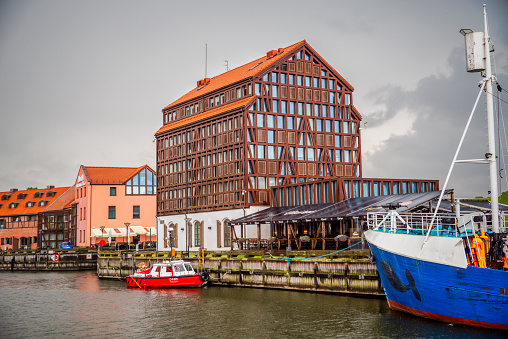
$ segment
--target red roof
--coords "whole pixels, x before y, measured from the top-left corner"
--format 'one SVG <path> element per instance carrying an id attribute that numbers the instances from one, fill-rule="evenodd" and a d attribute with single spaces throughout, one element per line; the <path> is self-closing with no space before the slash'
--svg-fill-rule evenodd
<path id="1" fill-rule="evenodd" d="M 158 130 L 155 134 L 157 134 L 189 124 L 198 121 L 229 111 L 242 107 L 246 106 L 255 96 L 251 96 L 241 100 L 222 106 L 216 108 L 196 115 L 190 116 L 181 120 L 176 121 L 172 123 L 165 125 Z"/>
<path id="2" fill-rule="evenodd" d="M 59 187 L 57 188 L 35 189 L 17 191 L 15 192 L 0 192 L 0 199 L 4 196 L 11 196 L 6 200 L 0 200 L 0 216 L 31 215 L 51 209 L 55 209 L 56 208 L 51 208 L 52 204 L 68 191 L 70 187 Z M 33 203 L 33 207 L 27 207 L 27 202 Z M 45 201 L 44 206 L 39 206 L 40 201 Z M 16 207 L 12 208 L 9 207 L 13 202 Z M 48 192 L 54 192 L 52 196 L 48 196 Z"/>
<path id="3" fill-rule="evenodd" d="M 212 78 L 208 84 L 204 86 L 198 86 L 186 94 L 164 108 L 167 108 L 197 97 L 216 90 L 247 78 L 256 76 L 264 71 L 280 60 L 285 59 L 288 55 L 307 42 L 303 40 L 285 48 L 280 48 L 275 56 L 269 57 L 267 55 L 241 66 Z"/>
<path id="4" fill-rule="evenodd" d="M 153 172 L 156 172 L 147 165 L 145 165 L 138 167 L 102 167 L 86 166 L 82 166 L 87 177 L 91 184 L 116 184 L 120 185 L 123 184 L 136 174 L 141 171 L 145 167 L 149 169 Z"/>

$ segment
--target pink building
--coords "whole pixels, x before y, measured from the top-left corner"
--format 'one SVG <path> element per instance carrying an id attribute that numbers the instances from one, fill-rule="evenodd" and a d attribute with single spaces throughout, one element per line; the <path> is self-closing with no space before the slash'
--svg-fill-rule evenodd
<path id="1" fill-rule="evenodd" d="M 77 246 L 93 246 L 103 239 L 107 242 L 111 238 L 111 243 L 127 241 L 127 231 L 125 223 L 130 223 L 129 232 L 130 242 L 134 241 L 133 236 L 139 236 L 139 241 L 150 241 L 150 235 L 155 242 L 156 238 L 156 174 L 147 164 L 140 167 L 94 167 L 81 165 L 75 184 L 76 190 L 77 214 L 77 231 L 76 236 Z"/>

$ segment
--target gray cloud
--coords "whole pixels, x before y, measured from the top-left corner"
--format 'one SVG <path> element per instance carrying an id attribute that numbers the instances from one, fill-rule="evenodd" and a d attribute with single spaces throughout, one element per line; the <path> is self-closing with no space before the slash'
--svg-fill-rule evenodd
<path id="1" fill-rule="evenodd" d="M 100 166 L 138 166 L 145 163 L 155 167 L 155 147 L 152 136 L 162 123 L 161 109 L 194 87 L 197 80 L 204 77 L 204 45 L 208 43 L 208 77 L 224 72 L 224 60 L 228 60 L 230 67 L 236 67 L 259 57 L 271 49 L 286 46 L 305 39 L 340 73 L 355 87 L 354 103 L 369 124 L 368 133 L 398 113 L 415 112 L 414 134 L 389 138 L 381 151 L 364 145 L 365 176 L 442 178 L 442 164 L 431 165 L 431 144 L 446 152 L 445 142 L 455 145 L 459 135 L 456 116 L 467 115 L 474 90 L 458 52 L 450 63 L 445 63 L 454 49 L 463 48 L 458 29 L 469 27 L 479 31 L 482 24 L 482 3 L 476 0 L 458 1 L 314 1 L 311 6 L 305 0 L 283 1 L 152 1 L 146 2 L 122 0 L 93 1 L 35 0 L 19 1 L 5 0 L 0 2 L 0 145 L 0 191 L 30 186 L 71 185 L 81 164 Z M 501 73 L 506 74 L 508 38 L 505 23 L 508 12 L 506 1 L 488 0 L 487 5 Z M 397 159 L 397 167 L 381 161 L 387 154 Z M 473 143 L 471 153 L 484 152 Z M 405 162 L 401 154 L 408 154 L 411 160 Z"/>

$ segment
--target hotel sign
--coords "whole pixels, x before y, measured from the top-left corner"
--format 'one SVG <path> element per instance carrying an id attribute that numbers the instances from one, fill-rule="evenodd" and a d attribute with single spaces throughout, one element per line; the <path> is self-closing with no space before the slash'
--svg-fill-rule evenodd
<path id="1" fill-rule="evenodd" d="M 84 180 L 84 176 L 83 175 L 79 175 L 81 176 L 78 176 L 77 180 L 78 184 L 77 182 L 76 187 L 80 187 L 85 185 L 86 184 Z"/>

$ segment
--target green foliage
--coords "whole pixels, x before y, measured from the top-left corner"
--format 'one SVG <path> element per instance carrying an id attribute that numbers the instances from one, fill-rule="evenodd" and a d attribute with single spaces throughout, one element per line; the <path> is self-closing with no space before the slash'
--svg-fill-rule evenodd
<path id="1" fill-rule="evenodd" d="M 26 190 L 32 190 L 39 189 L 37 187 L 27 187 Z"/>
<path id="2" fill-rule="evenodd" d="M 505 192 L 500 196 L 498 201 L 500 202 L 498 203 L 504 204 L 508 204 L 508 191 Z"/>

